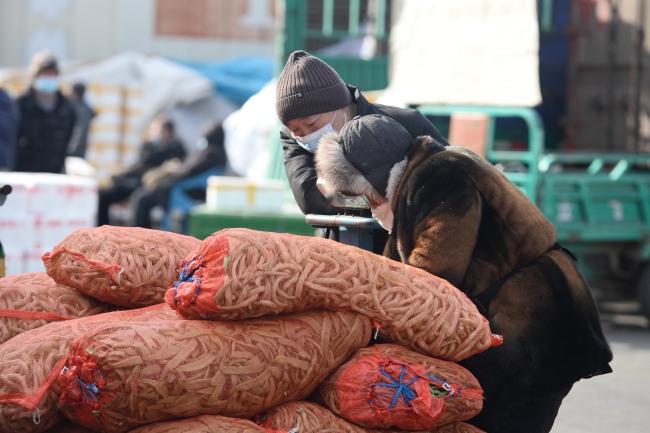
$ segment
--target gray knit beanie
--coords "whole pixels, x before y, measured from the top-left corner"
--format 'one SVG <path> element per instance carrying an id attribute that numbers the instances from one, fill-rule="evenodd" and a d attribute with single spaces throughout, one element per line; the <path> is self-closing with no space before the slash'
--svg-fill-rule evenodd
<path id="1" fill-rule="evenodd" d="M 286 64 L 277 81 L 276 98 L 276 109 L 279 120 L 284 124 L 294 119 L 332 111 L 342 108 L 351 103 L 351 93 L 336 71 L 324 62 L 304 51 L 295 51 L 289 57 Z"/>
<path id="2" fill-rule="evenodd" d="M 357 116 L 343 126 L 338 135 L 338 141 L 342 148 L 345 157 L 379 193 L 386 197 L 388 192 L 388 183 L 391 171 L 394 166 L 405 158 L 412 144 L 413 140 L 408 131 L 397 121 L 387 116 L 376 114 Z"/>

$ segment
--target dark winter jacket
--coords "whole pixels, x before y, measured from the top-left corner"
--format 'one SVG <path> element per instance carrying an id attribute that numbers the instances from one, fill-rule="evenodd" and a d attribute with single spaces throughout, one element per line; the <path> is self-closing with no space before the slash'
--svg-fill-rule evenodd
<path id="1" fill-rule="evenodd" d="M 288 128 L 284 127 L 280 133 L 284 155 L 284 164 L 288 179 L 297 203 L 304 214 L 320 214 L 329 215 L 338 213 L 337 208 L 333 207 L 316 187 L 317 176 L 314 161 L 314 155 L 299 145 L 292 137 Z M 381 114 L 394 119 L 402 125 L 411 135 L 413 139 L 421 135 L 429 135 L 440 141 L 445 141 L 432 123 L 416 110 L 369 103 L 365 97 L 353 86 L 347 85 L 352 95 L 352 100 L 357 106 L 357 115 L 362 116 L 373 114 Z"/>
<path id="2" fill-rule="evenodd" d="M 224 145 L 224 132 L 223 128 L 220 124 L 207 134 L 205 138 L 207 142 L 206 147 L 188 157 L 177 170 L 167 176 L 156 185 L 156 189 L 166 196 L 169 192 L 169 190 L 175 183 L 199 174 L 215 167 L 225 167 L 227 163 L 227 157 Z"/>
<path id="3" fill-rule="evenodd" d="M 451 146 L 443 150 L 430 136 L 418 139 L 408 156 L 408 162 L 393 193 L 394 229 L 388 240 L 385 255 L 423 269 L 453 283 L 470 297 L 489 320 L 493 331 L 504 336 L 504 345 L 466 360 L 465 365 L 477 376 L 485 391 L 485 406 L 475 423 L 486 431 L 503 432 L 549 432 L 564 393 L 578 380 L 611 371 L 612 354 L 603 335 L 595 302 L 571 255 L 558 247 L 555 229 L 536 206 L 494 166 L 467 149 Z"/>
<path id="4" fill-rule="evenodd" d="M 18 145 L 16 151 L 15 171 L 60 173 L 64 172 L 64 165 L 68 144 L 72 134 L 76 119 L 72 105 L 60 92 L 56 92 L 56 102 L 53 110 L 49 112 L 40 107 L 34 90 L 31 89 L 17 99 L 17 103 L 20 115 L 18 134 Z"/>
<path id="5" fill-rule="evenodd" d="M 169 141 L 156 140 L 145 142 L 141 147 L 138 160 L 126 170 L 112 178 L 114 185 L 118 185 L 125 188 L 135 189 L 142 185 L 142 177 L 148 170 L 158 167 L 168 160 L 175 158 L 184 160 L 187 153 L 183 144 L 179 139 L 173 139 Z"/>
<path id="6" fill-rule="evenodd" d="M 96 114 L 90 105 L 83 99 L 70 101 L 75 111 L 76 118 L 76 122 L 68 148 L 68 155 L 83 158 L 86 156 L 88 137 L 91 123 Z"/>
<path id="7" fill-rule="evenodd" d="M 571 255 L 558 246 L 555 229 L 536 206 L 521 191 L 490 163 L 465 148 L 444 145 L 429 137 L 419 137 L 411 147 L 405 159 L 391 168 L 386 197 L 392 205 L 394 220 L 384 255 L 422 269 L 451 282 L 475 302 L 480 312 L 489 319 L 492 331 L 503 336 L 504 344 L 463 361 L 464 365 L 477 377 L 485 392 L 484 408 L 480 414 L 469 422 L 486 431 L 496 433 L 549 432 L 562 400 L 575 381 L 611 371 L 612 354 L 603 335 L 595 302 Z M 321 141 L 317 154 L 319 173 L 338 166 L 339 178 L 327 180 L 335 190 L 368 189 L 359 170 L 345 161 L 352 158 L 341 150 L 339 158 L 328 158 L 330 167 L 321 160 L 330 148 L 341 147 L 335 139 Z M 371 149 L 373 144 L 364 140 Z"/>
<path id="8" fill-rule="evenodd" d="M 11 170 L 14 165 L 15 156 L 17 141 L 17 135 L 19 116 L 16 105 L 10 96 L 0 87 L 0 170 Z"/>

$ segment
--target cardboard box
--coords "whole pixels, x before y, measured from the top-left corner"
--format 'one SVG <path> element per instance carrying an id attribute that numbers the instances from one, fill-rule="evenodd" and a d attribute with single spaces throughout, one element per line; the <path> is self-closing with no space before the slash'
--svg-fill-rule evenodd
<path id="1" fill-rule="evenodd" d="M 65 213 L 71 215 L 78 213 L 88 214 L 96 212 L 98 205 L 98 188 L 96 179 L 74 176 L 68 176 L 52 174 L 41 174 L 34 182 L 32 186 L 29 210 L 33 212 L 46 213 L 52 212 Z"/>
<path id="2" fill-rule="evenodd" d="M 41 255 L 46 252 L 51 251 L 53 247 L 73 232 L 79 229 L 93 227 L 95 226 L 95 220 L 94 215 L 72 215 L 61 213 L 52 213 L 46 214 L 34 214 L 32 233 L 34 233 L 32 245 L 39 247 Z"/>
<path id="3" fill-rule="evenodd" d="M 77 229 L 95 226 L 98 201 L 97 181 L 92 178 L 42 173 L 3 173 L 0 181 L 13 187 L 12 193 L 8 195 L 5 204 L 0 207 L 0 238 L 5 252 L 6 274 L 11 275 L 45 270 L 41 257 L 46 252 L 51 251 L 54 246 Z"/>
<path id="4" fill-rule="evenodd" d="M 62 212 L 70 214 L 81 213 L 96 213 L 98 202 L 98 182 L 93 178 L 45 173 L 3 173 L 1 182 L 12 186 L 12 192 L 8 195 L 5 203 L 0 209 L 0 216 L 16 212 L 38 212 L 42 213 L 55 212 Z"/>

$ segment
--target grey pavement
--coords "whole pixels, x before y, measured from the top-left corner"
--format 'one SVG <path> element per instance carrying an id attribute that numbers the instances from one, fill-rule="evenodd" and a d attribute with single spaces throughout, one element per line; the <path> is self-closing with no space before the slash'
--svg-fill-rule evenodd
<path id="1" fill-rule="evenodd" d="M 551 433 L 650 433 L 650 330 L 647 319 L 637 315 L 625 313 L 608 312 L 602 315 L 604 331 L 614 353 L 614 359 L 612 363 L 613 373 L 579 381 L 565 399 Z"/>

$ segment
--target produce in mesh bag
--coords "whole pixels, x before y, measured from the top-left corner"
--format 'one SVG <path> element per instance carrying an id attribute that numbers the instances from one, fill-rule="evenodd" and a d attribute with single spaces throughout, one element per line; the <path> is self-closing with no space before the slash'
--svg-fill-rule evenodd
<path id="1" fill-rule="evenodd" d="M 125 321 L 142 320 L 151 321 L 159 319 L 169 320 L 179 320 L 176 313 L 165 304 L 160 304 L 146 308 L 98 314 L 93 316 L 66 321 L 50 323 L 38 328 L 24 332 L 0 345 L 0 432 L 23 433 L 41 433 L 63 420 L 63 415 L 57 408 L 60 390 L 56 379 L 67 358 L 73 340 L 84 332 L 98 326 L 102 323 L 119 323 Z"/>
<path id="2" fill-rule="evenodd" d="M 374 319 L 382 328 L 388 339 L 434 357 L 457 361 L 502 343 L 500 337 L 491 334 L 488 322 L 465 295 L 449 283 L 424 271 L 357 248 L 326 239 L 242 229 L 224 229 L 210 236 L 181 263 L 180 278 L 167 292 L 165 301 L 184 318 L 228 320 L 239 319 L 314 309 L 351 309 Z"/>
<path id="3" fill-rule="evenodd" d="M 483 392 L 476 378 L 467 370 L 458 364 L 429 357 L 409 350 L 401 346 L 389 344 L 379 344 L 366 348 L 359 349 L 350 360 L 336 370 L 319 388 L 320 397 L 334 413 L 349 421 L 362 426 L 387 428 L 394 427 L 410 430 L 431 429 L 440 425 L 468 420 L 479 413 L 482 408 Z"/>
<path id="4" fill-rule="evenodd" d="M 158 421 L 208 414 L 247 418 L 280 403 L 306 397 L 337 367 L 355 351 L 369 342 L 372 330 L 372 322 L 362 315 L 352 312 L 313 311 L 304 313 L 238 322 L 224 322 L 188 320 L 128 323 L 102 326 L 86 333 L 75 342 L 65 367 L 59 376 L 61 408 L 68 418 L 93 429 L 108 432 L 123 432 L 140 425 Z"/>
<path id="5" fill-rule="evenodd" d="M 186 418 L 170 421 L 152 423 L 135 429 L 129 430 L 129 433 L 224 433 L 271 433 L 275 431 L 267 430 L 248 420 L 217 415 L 201 415 L 201 416 Z M 285 433 L 279 431 L 276 433 Z"/>
<path id="6" fill-rule="evenodd" d="M 22 332 L 42 326 L 51 321 L 67 320 L 106 312 L 115 307 L 85 296 L 76 289 L 58 284 L 44 272 L 32 272 L 0 278 L 0 344 Z"/>
<path id="7" fill-rule="evenodd" d="M 95 228 L 79 229 L 68 236 L 42 257 L 48 274 L 58 283 L 72 287 L 96 299 L 129 308 L 148 306 L 163 302 L 166 288 L 178 278 L 178 264 L 186 255 L 201 243 L 199 239 L 174 233 L 135 227 L 124 227 L 103 226 Z"/>
<path id="8" fill-rule="evenodd" d="M 301 401 L 299 402 L 291 402 L 274 407 L 259 416 L 259 423 L 265 428 L 280 431 L 303 433 L 405 433 L 407 430 L 366 428 L 349 422 L 340 418 L 327 409 L 315 403 Z M 484 433 L 483 431 L 469 424 L 460 422 L 442 426 L 429 430 L 410 431 L 409 433 Z"/>

